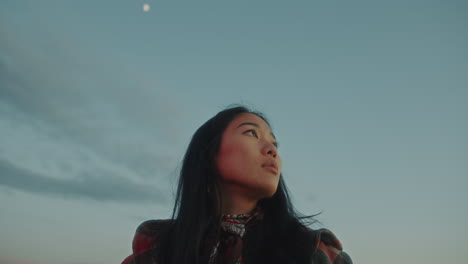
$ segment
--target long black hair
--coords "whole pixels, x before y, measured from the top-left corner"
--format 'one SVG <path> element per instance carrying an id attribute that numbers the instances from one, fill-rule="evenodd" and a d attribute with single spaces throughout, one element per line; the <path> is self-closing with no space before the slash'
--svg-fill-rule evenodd
<path id="1" fill-rule="evenodd" d="M 202 125 L 193 136 L 183 159 L 172 217 L 174 224 L 161 238 L 157 262 L 161 264 L 207 264 L 210 249 L 206 239 L 211 234 L 220 234 L 219 224 L 221 217 L 221 207 L 222 203 L 219 185 L 219 177 L 215 160 L 220 148 L 223 133 L 227 127 L 239 114 L 246 113 L 255 114 L 270 124 L 263 114 L 249 110 L 244 106 L 234 106 L 221 111 Z M 295 211 L 281 173 L 277 190 L 272 197 L 263 199 L 258 202 L 264 214 L 264 220 L 253 229 L 248 231 L 244 240 L 244 263 L 305 263 L 310 260 L 313 248 L 311 239 L 305 235 L 306 231 L 305 222 L 314 222 L 313 216 L 301 216 Z"/>

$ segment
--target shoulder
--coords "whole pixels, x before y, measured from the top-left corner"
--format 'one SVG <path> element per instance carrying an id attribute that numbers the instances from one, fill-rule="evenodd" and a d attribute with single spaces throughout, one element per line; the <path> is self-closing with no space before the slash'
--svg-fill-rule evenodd
<path id="1" fill-rule="evenodd" d="M 153 250 L 157 248 L 159 244 L 161 238 L 161 234 L 169 229 L 173 225 L 173 220 L 169 219 L 164 220 L 152 220 L 146 221 L 139 225 L 135 233 L 132 244 L 133 254 L 127 257 L 121 264 L 128 264 L 135 263 L 135 259 L 142 258 Z"/>
<path id="2" fill-rule="evenodd" d="M 308 233 L 313 237 L 315 242 L 313 254 L 314 263 L 323 264 L 352 264 L 352 261 L 348 254 L 343 251 L 343 248 L 341 243 L 334 233 L 327 229 L 320 229 L 314 230 L 308 229 Z"/>

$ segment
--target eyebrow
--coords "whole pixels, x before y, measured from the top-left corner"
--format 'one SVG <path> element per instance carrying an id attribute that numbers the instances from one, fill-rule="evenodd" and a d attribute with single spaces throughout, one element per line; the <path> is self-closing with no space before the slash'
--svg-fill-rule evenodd
<path id="1" fill-rule="evenodd" d="M 254 126 L 258 128 L 260 128 L 260 127 L 257 123 L 249 122 L 246 122 L 242 123 L 236 127 L 238 128 L 245 125 L 249 125 Z M 274 134 L 272 133 L 274 132 L 270 132 L 270 133 L 275 140 L 276 140 L 276 138 Z"/>

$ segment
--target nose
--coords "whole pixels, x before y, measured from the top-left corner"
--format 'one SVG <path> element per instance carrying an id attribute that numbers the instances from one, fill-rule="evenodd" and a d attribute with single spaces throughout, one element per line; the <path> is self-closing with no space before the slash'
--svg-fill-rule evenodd
<path id="1" fill-rule="evenodd" d="M 276 158 L 278 154 L 278 152 L 276 148 L 272 143 L 268 142 L 264 144 L 265 145 L 262 150 L 262 154 L 265 155 L 269 155 L 273 157 L 274 158 Z"/>

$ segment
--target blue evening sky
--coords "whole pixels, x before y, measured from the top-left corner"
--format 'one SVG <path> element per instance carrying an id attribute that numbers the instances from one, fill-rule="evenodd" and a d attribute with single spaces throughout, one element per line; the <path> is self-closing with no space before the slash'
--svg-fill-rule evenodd
<path id="1" fill-rule="evenodd" d="M 426 264 L 463 262 L 468 244 L 468 193 L 468 5 L 466 1 L 401 0 L 387 1 L 364 0 L 292 1 L 261 0 L 211 1 L 98 0 L 1 0 L 0 12 L 0 264 L 93 264 L 120 263 L 131 251 L 131 241 L 136 227 L 144 220 L 170 217 L 181 158 L 194 131 L 214 114 L 233 103 L 242 103 L 266 114 L 279 141 L 284 166 L 283 173 L 297 208 L 305 214 L 322 213 L 318 218 L 322 224 L 315 226 L 329 228 L 336 234 L 355 263 L 401 263 Z M 143 4 L 150 4 L 150 10 L 144 13 Z"/>

